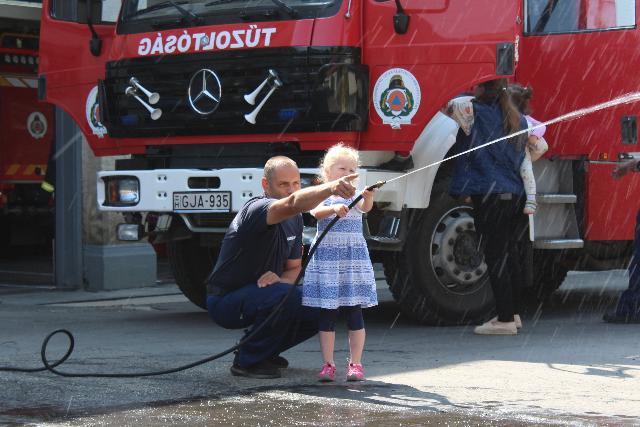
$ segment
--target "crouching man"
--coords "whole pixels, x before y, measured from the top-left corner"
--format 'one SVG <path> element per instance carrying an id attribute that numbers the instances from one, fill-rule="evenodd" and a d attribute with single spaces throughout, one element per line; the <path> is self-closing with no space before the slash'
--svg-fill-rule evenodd
<path id="1" fill-rule="evenodd" d="M 301 269 L 303 221 L 301 213 L 312 209 L 331 195 L 349 198 L 353 196 L 356 190 L 351 181 L 356 178 L 356 174 L 320 185 L 300 190 L 300 174 L 295 161 L 283 156 L 270 158 L 265 165 L 262 181 L 264 195 L 250 199 L 234 218 L 223 240 L 218 260 L 209 278 L 207 304 L 210 317 L 219 325 L 227 329 L 250 328 L 248 333 L 261 324 L 289 291 Z M 301 306 L 301 291 L 295 288 L 280 313 L 237 351 L 231 370 L 233 375 L 257 378 L 280 378 L 280 369 L 288 367 L 288 361 L 279 354 L 318 333 L 318 309 Z"/>

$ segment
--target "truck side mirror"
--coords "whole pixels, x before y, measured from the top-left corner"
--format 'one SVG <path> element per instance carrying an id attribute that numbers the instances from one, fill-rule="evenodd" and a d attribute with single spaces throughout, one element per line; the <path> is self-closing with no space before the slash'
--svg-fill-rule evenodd
<path id="1" fill-rule="evenodd" d="M 395 0 L 397 11 L 396 15 L 393 17 L 394 29 L 396 33 L 401 34 L 405 34 L 408 29 L 410 18 L 410 16 L 406 14 L 399 0 Z"/>
<path id="2" fill-rule="evenodd" d="M 94 6 L 93 0 L 87 0 L 86 15 L 87 13 L 87 24 L 92 34 L 92 38 L 89 42 L 89 49 L 93 56 L 100 56 L 101 52 L 102 44 L 102 40 L 100 39 L 93 26 Z M 101 1 L 98 1 L 96 5 L 98 6 L 98 16 L 100 16 L 102 3 Z"/>
<path id="3" fill-rule="evenodd" d="M 406 14 L 399 0 L 395 0 L 397 11 L 393 18 L 394 29 L 396 33 L 401 34 L 405 34 L 408 29 L 410 18 L 410 16 Z M 388 0 L 373 0 L 380 3 L 388 1 Z"/>
<path id="4" fill-rule="evenodd" d="M 57 20 L 87 24 L 91 32 L 91 39 L 89 42 L 89 49 L 94 56 L 99 56 L 101 52 L 102 43 L 93 26 L 94 22 L 101 23 L 102 10 L 103 10 L 102 0 L 52 0 L 49 4 L 49 12 L 51 17 Z"/>

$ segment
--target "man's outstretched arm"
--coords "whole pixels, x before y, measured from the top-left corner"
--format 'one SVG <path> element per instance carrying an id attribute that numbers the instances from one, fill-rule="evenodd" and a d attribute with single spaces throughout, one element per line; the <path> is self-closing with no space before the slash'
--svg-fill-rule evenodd
<path id="1" fill-rule="evenodd" d="M 356 189 L 351 182 L 351 181 L 357 178 L 358 174 L 352 174 L 331 182 L 299 190 L 287 197 L 273 202 L 269 207 L 267 213 L 267 224 L 271 225 L 279 223 L 298 214 L 311 210 L 328 197 L 334 195 L 345 198 L 354 197 Z"/>

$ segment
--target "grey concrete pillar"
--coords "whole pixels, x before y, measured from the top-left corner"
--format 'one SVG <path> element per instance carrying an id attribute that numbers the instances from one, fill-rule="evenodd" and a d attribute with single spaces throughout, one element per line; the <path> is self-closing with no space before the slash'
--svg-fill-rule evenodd
<path id="1" fill-rule="evenodd" d="M 81 156 L 82 136 L 74 121 L 63 110 L 56 108 L 55 113 L 55 120 L 56 130 L 54 158 L 56 162 L 55 191 L 55 238 L 54 255 L 55 259 L 54 278 L 56 287 L 70 289 L 81 288 L 83 284 L 82 237 L 82 218 L 81 213 L 82 205 L 81 182 L 82 175 L 81 164 Z"/>
<path id="2" fill-rule="evenodd" d="M 146 242 L 134 243 L 119 242 L 116 237 L 116 227 L 118 223 L 124 222 L 122 214 L 116 213 L 103 212 L 98 210 L 96 195 L 97 172 L 101 170 L 115 170 L 115 157 L 95 157 L 87 143 L 83 140 L 82 147 L 82 156 L 83 178 L 82 182 L 83 204 L 83 219 L 84 265 L 86 286 L 88 290 L 108 290 L 141 287 L 155 284 L 157 267 L 156 255 L 152 246 Z"/>

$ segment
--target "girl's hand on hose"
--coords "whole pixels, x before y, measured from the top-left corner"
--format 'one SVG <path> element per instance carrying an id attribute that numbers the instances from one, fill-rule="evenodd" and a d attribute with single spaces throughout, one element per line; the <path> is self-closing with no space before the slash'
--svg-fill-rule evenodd
<path id="1" fill-rule="evenodd" d="M 335 214 L 339 217 L 342 218 L 346 216 L 348 214 L 349 210 L 348 206 L 343 204 L 337 204 L 332 206 Z"/>
<path id="2" fill-rule="evenodd" d="M 371 199 L 374 197 L 374 193 L 376 190 L 377 189 L 370 190 L 366 189 L 362 191 L 363 198 L 366 199 Z"/>

